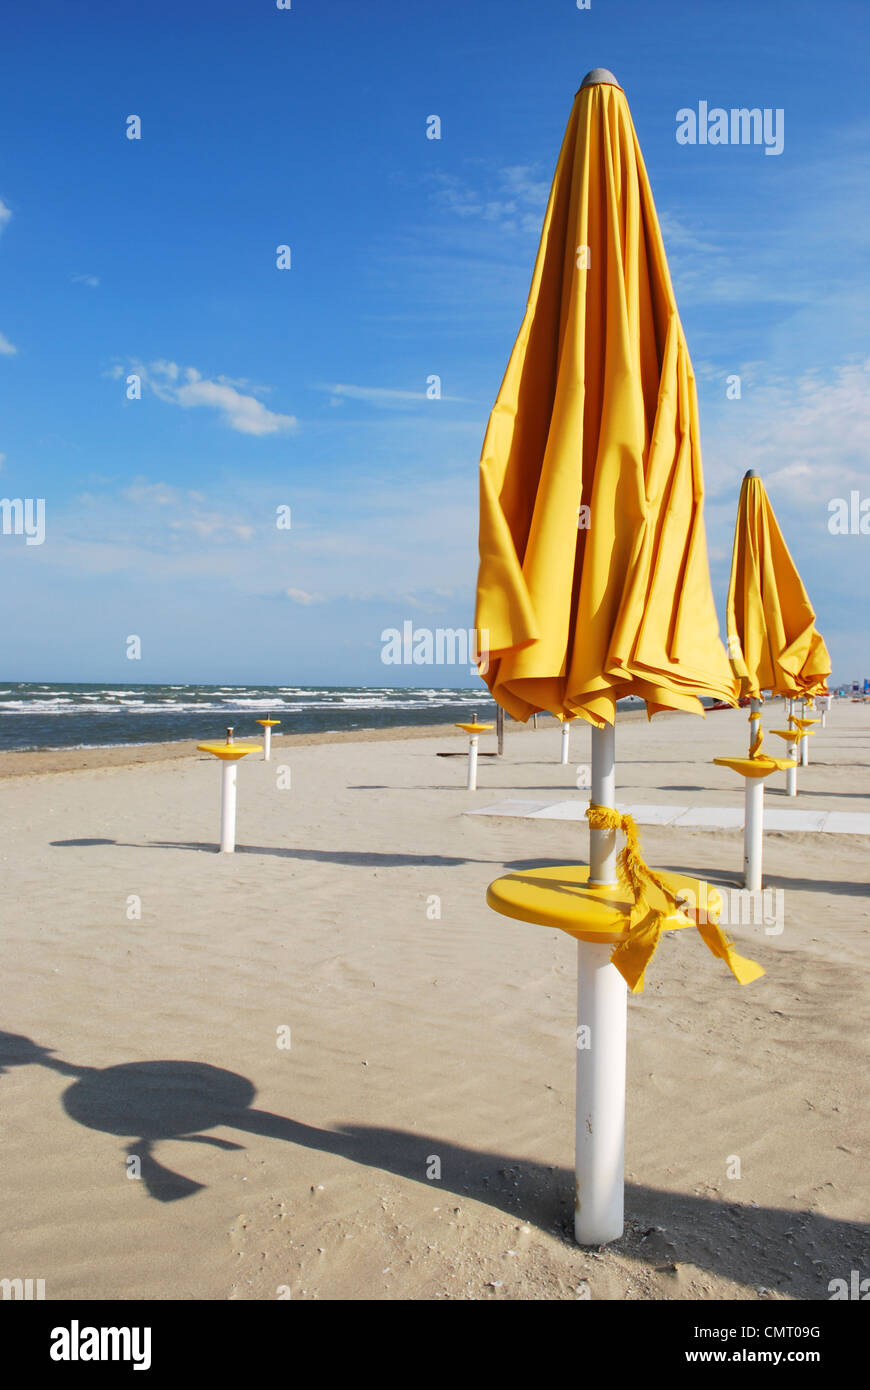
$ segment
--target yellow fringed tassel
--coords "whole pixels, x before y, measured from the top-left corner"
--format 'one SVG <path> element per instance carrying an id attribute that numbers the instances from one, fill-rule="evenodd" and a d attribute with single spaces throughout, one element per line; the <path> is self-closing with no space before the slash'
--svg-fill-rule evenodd
<path id="1" fill-rule="evenodd" d="M 620 880 L 633 896 L 633 904 L 629 916 L 629 934 L 627 940 L 616 945 L 610 959 L 623 977 L 632 993 L 642 993 L 645 970 L 658 946 L 666 918 L 675 912 L 679 906 L 676 897 L 662 878 L 645 863 L 642 855 L 637 827 L 633 818 L 612 808 L 591 803 L 586 812 L 591 830 L 619 830 L 625 835 L 625 844 L 617 859 Z M 757 963 L 740 956 L 716 923 L 695 921 L 699 933 L 711 952 L 725 962 L 739 983 L 748 984 L 765 972 Z M 650 900 L 650 895 L 661 900 L 658 906 Z"/>

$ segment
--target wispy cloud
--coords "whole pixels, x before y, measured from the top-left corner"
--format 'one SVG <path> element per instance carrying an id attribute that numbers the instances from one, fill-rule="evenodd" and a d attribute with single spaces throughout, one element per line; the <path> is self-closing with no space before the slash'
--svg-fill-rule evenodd
<path id="1" fill-rule="evenodd" d="M 676 214 L 664 210 L 659 212 L 659 223 L 667 251 L 689 251 L 697 254 L 721 251 L 716 242 L 700 234 L 699 229 L 692 227 Z"/>
<path id="2" fill-rule="evenodd" d="M 425 390 L 415 391 L 403 390 L 391 388 L 358 386 L 350 384 L 335 384 L 320 388 L 337 397 L 344 397 L 376 404 L 391 404 L 426 400 Z"/>
<path id="3" fill-rule="evenodd" d="M 123 496 L 138 505 L 177 506 L 183 494 L 173 486 L 161 483 L 151 484 L 147 483 L 142 480 L 137 480 L 123 491 Z"/>
<path id="4" fill-rule="evenodd" d="M 98 287 L 100 283 L 99 277 L 95 275 L 86 273 L 73 273 L 70 277 L 72 283 L 80 283 L 92 288 Z"/>
<path id="5" fill-rule="evenodd" d="M 435 399 L 441 402 L 456 404 L 460 403 L 467 404 L 474 403 L 462 397 L 440 395 L 436 398 L 429 396 L 426 388 L 416 391 L 339 383 L 318 388 L 329 393 L 332 398 L 331 404 L 338 405 L 344 399 L 356 400 L 382 408 L 397 408 L 413 403 L 427 404 Z"/>
<path id="6" fill-rule="evenodd" d="M 286 596 L 293 602 L 304 606 L 308 606 L 319 603 L 324 601 L 322 595 L 310 593 L 300 589 L 294 588 L 288 588 L 284 591 Z"/>
<path id="7" fill-rule="evenodd" d="M 158 532 L 161 525 L 177 535 L 190 533 L 204 540 L 224 541 L 228 539 L 250 541 L 256 532 L 253 526 L 239 520 L 237 514 L 206 505 L 207 500 L 202 493 L 189 489 L 183 490 L 162 482 L 150 483 L 143 479 L 137 479 L 121 493 L 122 497 L 144 511 L 145 517 L 157 522 Z M 159 519 L 153 509 L 163 509 L 172 513 Z"/>
<path id="8" fill-rule="evenodd" d="M 693 217 L 682 203 L 678 212 L 661 203 L 658 210 L 678 302 L 688 304 L 745 305 L 754 314 L 760 305 L 793 310 L 867 304 L 866 278 L 860 272 L 867 259 L 870 206 L 866 173 L 870 152 L 870 121 L 826 132 L 826 150 L 777 171 L 756 170 L 756 208 L 738 220 L 725 200 L 739 191 L 728 184 L 730 194 L 718 189 L 718 201 L 696 202 Z M 774 193 L 769 179 L 776 177 Z"/>
<path id="9" fill-rule="evenodd" d="M 175 362 L 161 359 L 148 364 L 132 361 L 129 370 L 138 374 L 146 386 L 162 401 L 186 409 L 202 407 L 216 411 L 224 424 L 237 432 L 258 437 L 295 430 L 298 423 L 296 417 L 269 410 L 250 390 L 263 394 L 266 388 L 249 386 L 249 394 L 238 388 L 249 383 L 222 376 L 207 378 L 194 367 L 181 367 Z M 125 369 L 116 364 L 108 374 L 117 377 L 124 374 Z"/>
<path id="10" fill-rule="evenodd" d="M 467 623 L 476 563 L 476 490 L 472 479 L 434 480 L 398 491 L 390 480 L 369 476 L 347 495 L 330 484 L 298 486 L 294 496 L 292 531 L 277 529 L 275 504 L 284 497 L 284 486 L 263 476 L 253 489 L 249 476 L 236 487 L 196 490 L 145 477 L 76 495 L 68 506 L 54 508 L 52 533 L 40 553 L 40 563 L 59 587 L 95 576 L 115 576 L 119 585 L 191 585 L 182 592 L 198 602 L 211 594 L 280 601 L 303 610 L 338 601 L 445 607 Z M 445 594 L 444 576 L 450 576 L 449 593 Z M 9 550 L 10 564 L 20 552 Z M 18 563 L 31 558 L 22 551 Z"/>
<path id="11" fill-rule="evenodd" d="M 811 371 L 794 378 L 762 376 L 742 400 L 725 403 L 717 412 L 711 428 L 704 432 L 705 475 L 712 498 L 732 490 L 748 468 L 759 470 L 767 485 L 780 489 L 788 508 L 814 506 L 846 488 L 868 484 L 867 442 L 870 437 L 870 359 L 838 365 L 831 372 Z"/>
<path id="12" fill-rule="evenodd" d="M 477 184 L 455 175 L 439 174 L 435 176 L 437 187 L 434 196 L 437 205 L 463 219 L 474 219 L 497 225 L 503 231 L 539 233 L 549 193 L 549 183 L 541 179 L 539 170 L 531 166 L 521 165 L 483 171 Z"/>
<path id="13" fill-rule="evenodd" d="M 0 355 L 9 356 L 17 354 L 18 350 L 1 331 L 0 333 Z M 12 217 L 12 213 L 8 206 L 0 198 L 0 232 L 3 229 Z"/>

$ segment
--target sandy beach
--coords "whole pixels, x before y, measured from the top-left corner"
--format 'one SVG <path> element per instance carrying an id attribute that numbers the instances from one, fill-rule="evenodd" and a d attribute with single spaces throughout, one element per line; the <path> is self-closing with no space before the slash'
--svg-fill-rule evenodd
<path id="1" fill-rule="evenodd" d="M 573 1243 L 575 944 L 564 934 L 498 917 L 484 903 L 487 884 L 506 869 L 586 859 L 586 824 L 464 815 L 511 796 L 554 801 L 576 797 L 576 765 L 588 760 L 589 730 L 574 728 L 571 767 L 559 766 L 559 726 L 545 718 L 537 732 L 509 724 L 504 759 L 481 758 L 479 791 L 466 793 L 463 752 L 462 734 L 450 728 L 275 740 L 271 764 L 250 756 L 238 769 L 238 853 L 218 856 L 219 774 L 215 761 L 189 745 L 3 756 L 0 766 L 4 924 L 4 1034 L 0 1046 L 6 1217 L 0 1243 L 0 1274 L 44 1280 L 46 1299 L 829 1299 L 828 1282 L 867 1267 L 866 1111 L 868 836 L 774 831 L 765 836 L 765 884 L 784 890 L 784 930 L 769 936 L 760 924 L 731 928 L 740 950 L 766 967 L 764 979 L 742 989 L 691 929 L 666 936 L 629 1011 L 626 1236 L 600 1252 Z M 743 783 L 711 757 L 746 750 L 746 711 L 620 720 L 617 741 L 619 802 L 740 807 Z M 799 776 L 799 809 L 870 812 L 870 706 L 838 701 Z M 742 832 L 653 825 L 641 831 L 649 864 L 703 874 L 725 888 L 740 884 Z M 786 807 L 782 774 L 769 780 L 768 806 Z"/>

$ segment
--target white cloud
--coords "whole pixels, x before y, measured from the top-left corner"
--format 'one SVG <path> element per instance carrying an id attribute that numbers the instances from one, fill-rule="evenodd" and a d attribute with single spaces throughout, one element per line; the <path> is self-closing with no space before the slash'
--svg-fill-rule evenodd
<path id="1" fill-rule="evenodd" d="M 424 390 L 412 391 L 388 388 L 359 386 L 347 384 L 337 384 L 324 388 L 334 396 L 366 401 L 373 403 L 385 403 L 426 400 L 426 394 Z"/>
<path id="2" fill-rule="evenodd" d="M 217 411 L 223 423 L 237 432 L 257 436 L 262 436 L 291 431 L 298 425 L 296 417 L 269 410 L 256 396 L 240 391 L 230 378 L 222 376 L 212 379 L 206 378 L 194 367 L 181 368 L 176 362 L 160 359 L 148 365 L 134 362 L 131 367 L 161 400 L 185 409 L 203 407 Z M 262 392 L 265 388 L 255 387 L 251 389 Z"/>
<path id="3" fill-rule="evenodd" d="M 123 496 L 138 505 L 153 505 L 163 506 L 179 504 L 182 496 L 176 488 L 162 483 L 150 484 L 137 480 L 123 491 Z"/>
<path id="4" fill-rule="evenodd" d="M 458 614 L 471 606 L 476 565 L 476 490 L 473 477 L 464 473 L 440 476 L 409 489 L 396 488 L 393 473 L 381 477 L 368 474 L 338 488 L 325 479 L 295 489 L 293 532 L 277 530 L 273 501 L 283 500 L 284 486 L 269 474 L 252 485 L 250 474 L 237 484 L 191 489 L 142 476 L 78 496 L 69 508 L 56 510 L 51 546 L 43 547 L 42 563 L 52 569 L 57 584 L 82 583 L 88 575 L 113 574 L 145 587 L 170 583 L 214 586 L 214 592 L 281 602 L 300 612 L 346 598 L 401 607 L 409 594 L 419 603 L 447 605 Z"/>
<path id="5" fill-rule="evenodd" d="M 98 287 L 100 283 L 99 277 L 93 274 L 73 273 L 70 278 L 72 283 L 80 283 L 92 288 Z"/>
<path id="6" fill-rule="evenodd" d="M 321 595 L 309 593 L 303 590 L 294 588 L 287 588 L 284 592 L 287 597 L 293 602 L 304 606 L 308 606 L 324 601 Z"/>
<path id="7" fill-rule="evenodd" d="M 251 540 L 255 534 L 254 526 L 239 520 L 235 513 L 223 511 L 216 507 L 206 508 L 206 495 L 192 489 L 182 490 L 162 482 L 150 483 L 143 479 L 137 479 L 122 491 L 121 496 L 142 510 L 141 515 L 147 523 L 153 517 L 157 527 L 155 535 L 160 536 L 163 525 L 176 534 L 192 533 L 202 539 L 224 541 L 231 538 L 237 538 L 245 542 Z M 171 509 L 171 518 L 160 517 L 154 509 Z"/>
<path id="8" fill-rule="evenodd" d="M 200 406 L 212 407 L 219 411 L 225 423 L 238 432 L 260 436 L 294 429 L 297 423 L 294 417 L 271 411 L 253 396 L 244 395 L 231 386 L 217 382 L 197 379 L 177 388 L 176 401 L 184 408 Z"/>
<path id="9" fill-rule="evenodd" d="M 376 406 L 388 408 L 400 407 L 408 402 L 429 403 L 431 398 L 427 395 L 427 390 L 412 391 L 392 388 L 361 386 L 340 383 L 319 388 L 330 393 L 332 406 L 339 406 L 344 399 L 357 400 Z M 436 398 L 440 402 L 451 404 L 473 404 L 466 398 L 442 395 Z"/>
<path id="10" fill-rule="evenodd" d="M 667 251 L 674 250 L 704 253 L 712 252 L 717 253 L 721 250 L 717 244 L 702 237 L 679 216 L 665 210 L 659 212 L 659 223 Z"/>
<path id="11" fill-rule="evenodd" d="M 717 409 L 714 427 L 702 431 L 706 480 L 711 497 L 732 491 L 747 468 L 755 468 L 791 509 L 818 504 L 852 486 L 867 485 L 870 460 L 870 358 L 842 364 L 827 375 L 814 371 L 793 378 L 760 378 L 741 398 Z"/>
<path id="12" fill-rule="evenodd" d="M 180 532 L 191 531 L 203 539 L 225 536 L 234 536 L 246 542 L 254 537 L 255 527 L 238 522 L 219 512 L 198 512 L 183 520 L 174 520 L 169 523 L 172 530 Z"/>
<path id="13" fill-rule="evenodd" d="M 164 376 L 174 381 L 179 377 L 180 369 L 176 363 L 162 359 L 159 359 L 151 364 L 152 371 L 157 374 Z"/>
<path id="14" fill-rule="evenodd" d="M 0 334 L 0 355 L 10 356 L 17 354 L 18 350 L 5 336 L 1 331 Z M 12 212 L 4 202 L 0 198 L 0 232 L 12 217 Z"/>
<path id="15" fill-rule="evenodd" d="M 825 148 L 777 171 L 775 194 L 771 195 L 768 172 L 756 166 L 755 198 L 751 183 L 742 186 L 748 202 L 739 214 L 726 197 L 696 205 L 690 213 L 684 200 L 678 213 L 660 205 L 658 210 L 678 302 L 682 306 L 747 304 L 757 324 L 761 306 L 772 306 L 787 335 L 819 348 L 819 324 L 830 326 L 841 342 L 848 311 L 857 315 L 862 331 L 870 298 L 863 270 L 866 263 L 868 216 L 870 212 L 866 168 L 870 145 L 870 122 L 825 130 Z M 790 315 L 802 315 L 799 326 Z"/>
<path id="16" fill-rule="evenodd" d="M 435 200 L 446 210 L 465 220 L 476 220 L 497 225 L 504 232 L 539 233 L 551 185 L 536 176 L 536 170 L 529 166 L 507 166 L 483 173 L 480 187 L 453 175 L 441 174 L 435 177 L 439 187 Z"/>

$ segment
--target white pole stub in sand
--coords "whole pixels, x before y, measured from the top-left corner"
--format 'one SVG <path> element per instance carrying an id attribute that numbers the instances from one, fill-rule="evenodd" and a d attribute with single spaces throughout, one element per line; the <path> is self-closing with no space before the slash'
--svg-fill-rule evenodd
<path id="1" fill-rule="evenodd" d="M 624 1166 L 627 1015 L 627 987 L 621 975 L 609 961 L 614 946 L 580 941 L 578 945 L 578 1004 L 574 1237 L 580 1245 L 600 1245 L 620 1238 L 624 1228 Z"/>
<path id="2" fill-rule="evenodd" d="M 620 1238 L 624 1228 L 624 1170 L 627 1009 L 628 991 L 623 977 L 609 961 L 613 945 L 580 941 L 578 945 L 578 1015 L 576 1083 L 575 1238 L 580 1245 L 600 1245 Z M 615 727 L 610 724 L 591 730 L 591 802 L 612 808 L 615 801 Z M 590 829 L 590 884 L 614 885 L 617 879 L 615 830 Z"/>
<path id="3" fill-rule="evenodd" d="M 570 725 L 567 720 L 563 720 L 561 730 L 561 744 L 560 765 L 567 765 L 569 761 L 570 731 Z"/>
<path id="4" fill-rule="evenodd" d="M 477 774 L 479 734 L 493 728 L 493 724 L 483 724 L 476 722 L 476 716 L 472 723 L 459 723 L 455 726 L 467 731 L 469 735 L 467 780 L 466 787 L 467 791 L 475 791 L 477 787 Z"/>
<path id="5" fill-rule="evenodd" d="M 471 735 L 469 741 L 467 777 L 467 790 L 472 791 L 477 790 L 477 773 L 479 738 L 477 735 Z"/>
<path id="6" fill-rule="evenodd" d="M 237 791 L 237 762 L 224 761 L 221 771 L 222 775 L 220 838 L 219 853 L 233 853 L 235 849 Z"/>
<path id="7" fill-rule="evenodd" d="M 270 719 L 260 719 L 255 721 L 263 727 L 264 731 L 264 750 L 263 761 L 270 761 L 271 757 L 271 739 L 272 727 L 280 724 L 281 721 Z"/>
<path id="8" fill-rule="evenodd" d="M 211 743 L 197 745 L 197 748 L 219 758 L 222 762 L 220 840 L 219 853 L 234 853 L 235 845 L 237 791 L 237 765 L 239 760 L 251 752 L 261 751 L 261 745 L 240 744 L 233 742 L 223 744 Z"/>
<path id="9" fill-rule="evenodd" d="M 793 760 L 792 766 L 786 770 L 786 792 L 787 796 L 796 796 L 797 792 L 797 763 L 798 749 L 796 743 L 790 743 L 787 749 L 787 758 Z"/>

